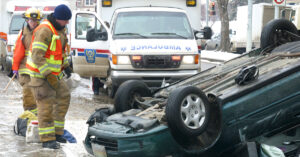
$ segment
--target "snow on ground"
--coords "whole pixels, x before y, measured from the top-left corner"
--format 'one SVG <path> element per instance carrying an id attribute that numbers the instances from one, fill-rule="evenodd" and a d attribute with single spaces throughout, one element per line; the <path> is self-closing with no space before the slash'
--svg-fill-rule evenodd
<path id="1" fill-rule="evenodd" d="M 217 51 L 212 51 L 202 50 L 201 53 L 201 59 L 204 60 L 208 60 L 215 61 L 224 62 L 237 57 L 241 55 L 237 54 L 225 52 Z"/>

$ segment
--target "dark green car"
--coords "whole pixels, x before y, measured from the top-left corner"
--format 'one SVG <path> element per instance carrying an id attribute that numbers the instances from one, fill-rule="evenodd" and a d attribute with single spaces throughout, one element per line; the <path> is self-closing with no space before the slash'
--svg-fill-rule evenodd
<path id="1" fill-rule="evenodd" d="M 255 152 L 259 156 L 270 155 L 270 151 L 260 146 L 265 144 L 276 146 L 287 156 L 295 156 L 299 153 L 300 125 L 300 42 L 290 38 L 286 37 L 288 43 L 280 45 L 273 44 L 244 54 L 219 66 L 214 67 L 198 74 L 155 91 L 149 89 L 143 82 L 136 80 L 127 81 L 120 86 L 115 97 L 114 112 L 105 109 L 97 111 L 90 119 L 88 133 L 84 143 L 87 151 L 97 157 L 105 154 L 109 157 L 132 157 L 136 156 L 140 157 L 175 156 L 198 156 L 203 157 L 226 156 L 248 157 Z M 261 36 L 267 39 L 291 28 L 284 27 L 287 21 L 282 20 L 267 26 L 275 31 Z"/>

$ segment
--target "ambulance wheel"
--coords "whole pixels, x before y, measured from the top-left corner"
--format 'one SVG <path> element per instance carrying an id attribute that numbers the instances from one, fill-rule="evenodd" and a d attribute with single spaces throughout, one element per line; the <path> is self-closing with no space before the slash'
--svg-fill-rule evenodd
<path id="1" fill-rule="evenodd" d="M 272 20 L 266 24 L 263 28 L 261 35 L 260 42 L 260 46 L 262 49 L 269 48 L 273 48 L 288 42 L 299 40 L 299 38 L 297 38 L 298 33 L 297 29 L 294 24 L 290 21 L 286 19 L 274 19 L 276 20 Z"/>
<path id="2" fill-rule="evenodd" d="M 115 111 L 117 112 L 121 112 L 129 110 L 135 108 L 135 109 L 140 108 L 138 103 L 143 101 L 143 99 L 142 97 L 147 97 L 151 96 L 151 91 L 145 83 L 141 81 L 137 80 L 128 80 L 121 84 L 118 89 L 115 96 L 114 103 Z"/>
<path id="3" fill-rule="evenodd" d="M 177 89 L 170 93 L 169 97 L 167 101 L 166 110 L 165 109 L 168 125 L 172 132 L 176 134 L 180 134 L 184 136 L 189 137 L 193 136 L 193 137 L 197 136 L 201 134 L 206 130 L 208 123 L 210 115 L 210 107 L 208 99 L 206 96 L 199 88 L 191 86 L 186 87 L 182 87 Z"/>

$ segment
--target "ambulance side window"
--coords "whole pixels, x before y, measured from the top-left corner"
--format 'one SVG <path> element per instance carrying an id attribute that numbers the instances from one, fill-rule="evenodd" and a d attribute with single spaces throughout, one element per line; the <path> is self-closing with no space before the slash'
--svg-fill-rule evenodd
<path id="1" fill-rule="evenodd" d="M 78 39 L 86 40 L 86 34 L 88 30 L 94 27 L 95 27 L 95 16 L 91 14 L 77 14 L 76 17 L 76 24 L 75 29 L 76 35 L 75 33 L 75 38 Z"/>
<path id="2" fill-rule="evenodd" d="M 83 14 L 77 14 L 76 17 L 76 24 L 75 29 L 76 35 L 75 33 L 75 38 L 78 39 L 86 40 L 86 35 L 88 30 L 93 29 L 95 29 L 95 33 L 98 32 L 98 33 L 102 32 L 106 32 L 106 31 L 99 21 L 97 19 L 93 14 L 81 13 Z"/>

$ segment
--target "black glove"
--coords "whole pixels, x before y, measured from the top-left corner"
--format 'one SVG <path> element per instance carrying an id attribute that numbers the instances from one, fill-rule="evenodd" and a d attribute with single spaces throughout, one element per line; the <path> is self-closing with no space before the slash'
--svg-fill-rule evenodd
<path id="1" fill-rule="evenodd" d="M 68 79 L 70 77 L 72 72 L 73 72 L 73 69 L 69 66 L 65 68 L 64 67 L 64 72 L 67 76 Z"/>
<path id="2" fill-rule="evenodd" d="M 12 70 L 8 73 L 8 75 L 7 76 L 11 78 L 12 78 L 13 74 L 14 74 Z"/>

